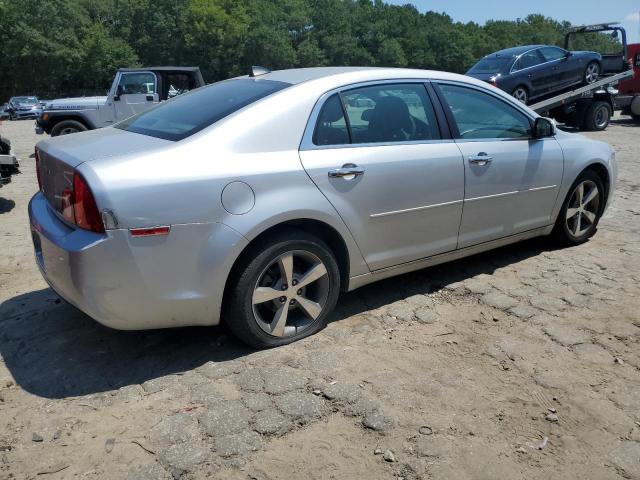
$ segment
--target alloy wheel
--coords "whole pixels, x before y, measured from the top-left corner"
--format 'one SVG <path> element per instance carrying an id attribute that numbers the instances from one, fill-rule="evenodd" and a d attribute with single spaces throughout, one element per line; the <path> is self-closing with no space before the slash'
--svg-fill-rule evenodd
<path id="1" fill-rule="evenodd" d="M 599 191 L 597 185 L 592 180 L 585 180 L 577 185 L 570 198 L 566 213 L 566 224 L 568 232 L 575 238 L 581 237 L 595 224 L 599 210 L 600 204 Z"/>
<path id="2" fill-rule="evenodd" d="M 65 127 L 67 128 L 63 128 L 60 132 L 59 135 L 64 135 L 76 133 L 80 130 L 77 129 L 72 127 Z"/>
<path id="3" fill-rule="evenodd" d="M 587 68 L 585 74 L 585 79 L 587 84 L 589 84 L 593 83 L 597 81 L 599 76 L 599 67 L 597 63 L 591 63 Z"/>
<path id="4" fill-rule="evenodd" d="M 321 314 L 327 302 L 329 296 L 330 286 L 328 271 L 322 260 L 312 253 L 304 250 L 294 250 L 283 253 L 267 266 L 259 276 L 252 294 L 252 303 L 254 318 L 261 329 L 270 335 L 277 337 L 285 337 L 295 335 L 312 325 Z"/>
<path id="5" fill-rule="evenodd" d="M 521 102 L 525 104 L 527 103 L 528 97 L 527 91 L 522 87 L 518 87 L 513 91 L 512 96 Z"/>

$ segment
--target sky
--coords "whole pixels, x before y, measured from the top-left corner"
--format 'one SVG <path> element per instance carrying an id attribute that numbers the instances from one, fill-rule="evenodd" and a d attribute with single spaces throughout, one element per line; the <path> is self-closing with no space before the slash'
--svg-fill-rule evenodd
<path id="1" fill-rule="evenodd" d="M 514 0 L 387 0 L 388 3 L 400 5 L 410 3 L 414 5 L 422 12 L 431 10 L 441 13 L 445 13 L 452 17 L 454 21 L 466 22 L 473 21 L 482 25 L 488 19 L 503 20 L 513 20 L 526 17 L 529 13 L 539 13 L 560 21 L 567 20 L 573 24 L 578 25 L 617 21 L 622 23 L 627 31 L 628 43 L 640 43 L 640 0 L 537 0 L 530 2 Z"/>

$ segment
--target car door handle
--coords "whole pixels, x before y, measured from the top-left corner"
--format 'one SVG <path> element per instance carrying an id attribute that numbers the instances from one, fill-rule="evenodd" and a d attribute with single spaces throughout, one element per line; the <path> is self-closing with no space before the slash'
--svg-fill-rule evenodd
<path id="1" fill-rule="evenodd" d="M 473 156 L 469 156 L 468 159 L 469 163 L 471 164 L 483 166 L 488 164 L 492 162 L 493 157 L 492 156 L 488 156 L 485 152 L 481 152 L 477 155 Z"/>
<path id="2" fill-rule="evenodd" d="M 342 166 L 343 167 L 333 169 L 328 172 L 328 176 L 332 178 L 351 176 L 357 176 L 365 174 L 365 169 L 354 164 L 349 163 Z"/>

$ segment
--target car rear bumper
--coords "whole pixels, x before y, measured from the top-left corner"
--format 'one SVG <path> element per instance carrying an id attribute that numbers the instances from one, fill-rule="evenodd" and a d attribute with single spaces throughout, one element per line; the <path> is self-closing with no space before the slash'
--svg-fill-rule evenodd
<path id="1" fill-rule="evenodd" d="M 59 219 L 49 206 L 42 193 L 37 193 L 30 201 L 29 214 L 36 261 L 44 278 L 60 296 L 99 322 L 111 328 L 131 330 L 217 324 L 226 280 L 236 254 L 246 245 L 246 239 L 221 223 L 177 225 L 172 227 L 169 236 L 131 237 L 130 232 L 124 229 L 109 230 L 101 234 L 70 227 Z"/>

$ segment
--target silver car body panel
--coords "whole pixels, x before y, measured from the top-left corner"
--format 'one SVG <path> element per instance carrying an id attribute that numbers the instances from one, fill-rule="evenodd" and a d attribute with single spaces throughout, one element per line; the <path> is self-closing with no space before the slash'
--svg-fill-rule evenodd
<path id="1" fill-rule="evenodd" d="M 310 220 L 333 228 L 348 249 L 349 290 L 382 278 L 533 236 L 548 233 L 571 183 L 586 166 L 594 162 L 605 166 L 614 182 L 616 173 L 609 145 L 558 131 L 555 139 L 489 142 L 481 147 L 505 159 L 491 164 L 500 185 L 469 183 L 465 199 L 466 154 L 480 148 L 479 142 L 441 141 L 367 145 L 336 148 L 304 148 L 305 132 L 315 124 L 313 113 L 327 92 L 366 82 L 439 80 L 461 82 L 490 92 L 536 119 L 536 114 L 498 90 L 481 81 L 454 74 L 406 69 L 332 67 L 271 72 L 260 78 L 289 82 L 292 86 L 257 101 L 181 141 L 172 142 L 111 127 L 44 140 L 38 144 L 45 169 L 48 157 L 82 174 L 91 187 L 98 206 L 108 220 L 105 234 L 96 234 L 65 225 L 41 192 L 32 199 L 29 209 L 38 263 L 46 279 L 62 296 L 105 325 L 122 329 L 218 324 L 225 286 L 233 265 L 247 245 L 269 229 L 288 221 Z M 328 170 L 350 162 L 361 164 L 367 173 L 356 179 L 329 180 Z M 132 238 L 129 229 L 162 225 L 172 227 L 167 236 Z M 493 225 L 487 233 L 462 213 L 468 206 Z M 529 159 L 527 152 L 516 151 L 519 144 L 525 151 L 530 142 L 541 161 L 520 165 L 516 158 Z M 460 221 L 469 231 L 462 245 L 457 245 Z M 491 200 L 508 191 L 522 192 L 507 200 Z M 232 183 L 234 194 L 223 197 L 223 190 Z M 529 216 L 515 222 L 516 210 Z M 539 202 L 534 209 L 525 200 Z"/>

